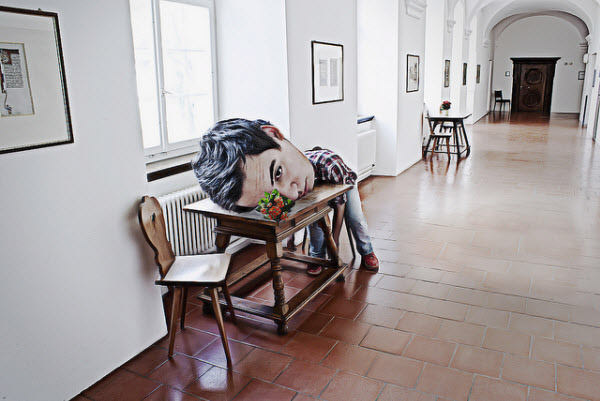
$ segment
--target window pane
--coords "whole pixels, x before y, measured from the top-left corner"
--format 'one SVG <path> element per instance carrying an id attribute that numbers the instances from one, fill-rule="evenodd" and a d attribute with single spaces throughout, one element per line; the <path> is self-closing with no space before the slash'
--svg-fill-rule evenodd
<path id="1" fill-rule="evenodd" d="M 209 96 L 201 95 L 189 95 L 183 96 L 165 95 L 166 105 L 167 122 L 169 142 L 172 143 L 188 140 L 200 137 L 209 127 L 212 123 L 213 118 L 211 101 Z"/>
<path id="2" fill-rule="evenodd" d="M 159 122 L 159 116 L 154 45 L 151 1 L 147 0 L 131 0 L 130 2 L 133 37 L 138 95 L 144 148 L 159 146 L 161 145 Z"/>
<path id="3" fill-rule="evenodd" d="M 160 4 L 163 61 L 167 135 L 169 143 L 198 138 L 214 123 L 212 81 L 212 74 L 210 28 L 210 16 L 208 8 L 194 5 L 163 0 Z"/>

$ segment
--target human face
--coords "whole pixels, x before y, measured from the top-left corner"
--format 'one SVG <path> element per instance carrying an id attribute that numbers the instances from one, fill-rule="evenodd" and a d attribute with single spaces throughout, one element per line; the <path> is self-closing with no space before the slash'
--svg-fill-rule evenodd
<path id="1" fill-rule="evenodd" d="M 262 129 L 273 138 L 280 145 L 280 149 L 270 149 L 259 154 L 246 157 L 246 162 L 242 167 L 245 177 L 242 187 L 242 194 L 237 203 L 238 206 L 247 207 L 255 207 L 266 192 L 270 193 L 273 189 L 277 189 L 282 195 L 292 200 L 297 200 L 312 190 L 314 185 L 314 168 L 306 156 L 287 140 L 283 136 L 276 127 L 268 126 L 263 126 Z"/>

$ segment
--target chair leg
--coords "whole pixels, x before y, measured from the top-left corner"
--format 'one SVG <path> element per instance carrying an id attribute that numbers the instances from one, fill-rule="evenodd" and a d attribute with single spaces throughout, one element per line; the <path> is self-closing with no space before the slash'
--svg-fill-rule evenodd
<path id="1" fill-rule="evenodd" d="M 226 356 L 228 367 L 230 368 L 232 367 L 232 363 L 228 341 L 225 330 L 223 318 L 221 312 L 218 295 L 217 286 L 210 289 L 212 304 L 215 316 L 221 337 L 222 342 Z"/>
<path id="2" fill-rule="evenodd" d="M 187 299 L 188 289 L 189 288 L 185 287 L 182 290 L 181 301 L 181 305 L 180 310 L 181 308 L 180 317 L 180 326 L 181 330 L 184 330 L 185 326 L 185 321 L 186 307 Z"/>
<path id="3" fill-rule="evenodd" d="M 347 233 L 351 249 L 352 255 L 352 260 L 354 261 L 356 258 L 356 252 L 353 237 L 351 229 L 347 223 L 348 222 L 345 222 Z"/>
<path id="4" fill-rule="evenodd" d="M 429 151 L 429 147 L 431 143 L 432 139 L 431 134 L 428 138 L 427 143 L 425 147 L 425 149 L 423 153 L 423 158 L 426 158 L 427 152 Z"/>
<path id="5" fill-rule="evenodd" d="M 304 232 L 303 236 L 302 247 L 301 249 L 304 254 L 307 254 L 308 252 L 308 247 L 307 249 L 308 241 L 308 226 L 304 228 Z"/>
<path id="6" fill-rule="evenodd" d="M 182 287 L 174 287 L 173 290 L 172 304 L 171 317 L 169 328 L 169 342 L 168 357 L 171 358 L 173 354 L 174 344 L 176 332 L 176 319 L 179 314 L 181 298 Z"/>
<path id="7" fill-rule="evenodd" d="M 448 137 L 446 137 L 446 141 L 447 153 L 449 160 L 451 159 L 450 148 L 449 141 L 450 143 L 450 138 Z M 457 150 L 459 149 L 457 146 Z"/>
<path id="8" fill-rule="evenodd" d="M 237 321 L 230 294 L 228 287 L 226 283 L 224 283 L 221 288 L 222 288 L 223 294 L 228 306 L 229 314 L 230 312 L 231 320 L 235 323 L 237 323 Z"/>

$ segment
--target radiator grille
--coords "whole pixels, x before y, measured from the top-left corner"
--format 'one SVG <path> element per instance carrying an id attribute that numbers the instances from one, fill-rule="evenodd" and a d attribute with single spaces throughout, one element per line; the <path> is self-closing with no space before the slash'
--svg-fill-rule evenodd
<path id="1" fill-rule="evenodd" d="M 186 205 L 197 201 L 206 198 L 206 194 L 201 191 L 199 187 L 195 186 L 160 196 L 158 200 L 163 210 L 168 238 L 176 255 L 180 256 L 197 254 L 206 252 L 212 249 L 215 245 L 215 237 L 213 230 L 216 225 L 216 220 L 211 218 L 207 218 L 196 213 L 185 212 L 182 208 Z"/>

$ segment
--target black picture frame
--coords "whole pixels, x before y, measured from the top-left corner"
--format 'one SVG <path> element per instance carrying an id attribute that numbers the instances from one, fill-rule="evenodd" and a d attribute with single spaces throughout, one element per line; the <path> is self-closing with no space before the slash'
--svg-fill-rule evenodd
<path id="1" fill-rule="evenodd" d="M 334 43 L 313 40 L 311 42 L 312 105 L 344 101 L 344 66 L 343 45 Z M 321 55 L 325 56 L 329 53 L 333 54 L 337 57 L 326 59 L 328 60 L 317 58 Z M 328 87 L 329 89 L 338 87 L 337 94 L 332 90 L 325 90 L 324 86 Z M 325 83 L 324 74 L 327 74 L 326 80 L 328 84 L 322 85 Z M 319 85 L 317 85 L 317 77 L 319 77 Z M 325 67 L 325 61 L 327 61 L 327 67 Z M 335 84 L 332 83 L 335 76 Z M 335 68 L 333 65 L 335 60 Z M 337 56 L 339 51 L 339 58 Z"/>
<path id="2" fill-rule="evenodd" d="M 463 63 L 463 73 L 462 84 L 463 86 L 467 85 L 467 73 L 468 65 L 467 63 Z"/>
<path id="3" fill-rule="evenodd" d="M 418 92 L 420 87 L 420 56 L 411 54 L 407 54 L 406 77 L 406 93 Z"/>
<path id="4" fill-rule="evenodd" d="M 72 126 L 64 60 L 58 16 L 56 12 L 50 12 L 39 10 L 34 10 L 11 7 L 0 6 L 0 13 L 11 13 L 23 16 L 40 17 L 45 17 L 49 18 L 54 29 L 52 33 L 55 49 L 51 49 L 56 55 L 56 61 L 58 69 L 57 74 L 58 82 L 53 82 L 62 89 L 62 106 L 60 111 L 64 113 L 64 125 L 66 132 L 47 133 L 48 138 L 43 140 L 34 140 L 28 141 L 25 137 L 22 144 L 5 144 L 0 138 L 0 154 L 10 153 L 73 143 L 74 139 Z M 31 44 L 23 42 L 18 44 L 22 45 L 24 50 L 22 65 L 21 76 L 25 76 L 31 97 L 31 109 L 32 113 L 24 116 L 12 115 L 9 110 L 7 115 L 3 115 L 0 119 L 9 118 L 22 118 L 24 122 L 28 117 L 35 116 L 36 111 L 44 110 L 45 104 L 40 100 L 38 105 L 33 102 L 33 94 L 38 88 L 31 88 L 29 77 L 31 73 L 29 65 L 35 65 L 39 61 L 34 57 L 28 57 L 32 54 L 28 50 Z M 35 121 L 36 116 L 33 122 L 29 121 L 30 124 L 41 131 L 49 129 L 42 122 Z M 8 99 L 8 88 L 4 93 Z M 18 122 L 13 125 L 23 124 L 23 122 Z M 0 121 L 0 129 L 2 129 L 2 125 Z M 34 136 L 39 132 L 35 131 Z M 63 123 L 61 116 L 61 124 Z"/>
<path id="5" fill-rule="evenodd" d="M 480 84 L 481 80 L 481 65 L 479 64 L 477 64 L 476 69 L 476 84 Z"/>
<path id="6" fill-rule="evenodd" d="M 444 75 L 444 87 L 447 88 L 450 86 L 450 71 L 451 61 L 449 60 L 445 60 Z"/>

